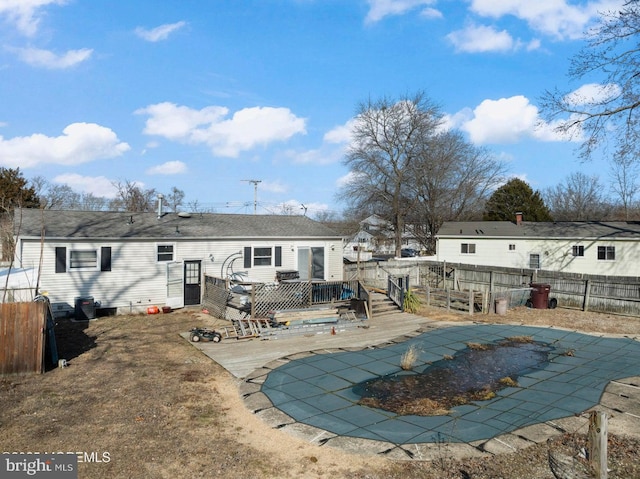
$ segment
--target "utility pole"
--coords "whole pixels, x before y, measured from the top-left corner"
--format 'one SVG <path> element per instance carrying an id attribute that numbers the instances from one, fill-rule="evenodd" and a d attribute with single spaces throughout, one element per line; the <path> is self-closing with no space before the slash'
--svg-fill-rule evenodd
<path id="1" fill-rule="evenodd" d="M 262 182 L 261 181 L 261 180 L 250 179 L 252 180 L 240 180 L 242 181 L 252 183 L 254 184 L 254 216 L 257 212 L 257 192 L 258 184 Z"/>

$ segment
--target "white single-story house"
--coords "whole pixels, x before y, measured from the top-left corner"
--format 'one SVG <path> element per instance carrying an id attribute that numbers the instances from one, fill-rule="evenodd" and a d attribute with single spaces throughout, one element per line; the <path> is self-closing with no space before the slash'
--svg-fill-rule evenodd
<path id="1" fill-rule="evenodd" d="M 592 221 L 570 222 L 524 222 L 519 215 L 515 222 L 500 221 L 446 222 L 437 233 L 437 261 L 478 265 L 536 269 L 576 273 L 618 276 L 640 276 L 640 222 L 606 222 Z"/>
<path id="2" fill-rule="evenodd" d="M 377 215 L 373 214 L 359 222 L 359 231 L 345 242 L 344 249 L 345 256 L 351 259 L 355 258 L 358 250 L 367 252 L 383 254 L 391 254 L 395 253 L 395 236 L 391 223 L 385 220 Z M 413 234 L 411 225 L 407 225 L 402 235 L 402 247 L 414 249 L 417 251 L 423 250 L 422 246 Z"/>
<path id="3" fill-rule="evenodd" d="M 29 302 L 33 301 L 36 295 L 36 286 L 38 279 L 38 268 L 18 268 L 8 267 L 6 268 L 0 268 L 0 303 L 5 302 Z"/>
<path id="4" fill-rule="evenodd" d="M 342 237 L 329 228 L 304 216 L 222 214 L 153 213 L 24 209 L 15 212 L 15 266 L 23 268 L 40 267 L 39 290 L 48 294 L 56 315 L 73 312 L 79 301 L 92 297 L 97 307 L 120 313 L 145 311 L 150 306 L 177 308 L 201 303 L 205 274 L 226 279 L 234 276 L 248 282 L 275 282 L 278 271 L 294 272 L 301 280 L 342 281 Z"/>

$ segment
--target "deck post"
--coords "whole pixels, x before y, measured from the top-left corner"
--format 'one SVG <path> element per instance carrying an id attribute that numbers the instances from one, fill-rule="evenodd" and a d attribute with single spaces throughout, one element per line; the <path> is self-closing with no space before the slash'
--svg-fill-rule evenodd
<path id="1" fill-rule="evenodd" d="M 595 473 L 596 479 L 607 479 L 608 475 L 607 462 L 607 415 L 602 411 L 592 411 L 590 414 L 588 435 L 589 455 L 589 461 Z"/>
<path id="2" fill-rule="evenodd" d="M 585 283 L 585 289 L 583 305 L 583 311 L 588 311 L 590 298 L 591 282 L 591 280 L 587 279 Z"/>

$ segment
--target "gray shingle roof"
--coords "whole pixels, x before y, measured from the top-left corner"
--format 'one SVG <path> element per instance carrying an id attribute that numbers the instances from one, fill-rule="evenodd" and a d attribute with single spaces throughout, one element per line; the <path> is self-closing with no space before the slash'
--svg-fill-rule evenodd
<path id="1" fill-rule="evenodd" d="M 474 222 L 447 222 L 440 229 L 437 236 L 442 237 L 460 236 L 465 237 L 501 237 L 556 238 L 632 238 L 636 239 L 640 238 L 640 222 L 633 221 L 623 222 L 599 222 L 595 221 L 573 222 L 523 222 L 520 226 L 508 221 L 476 221 Z"/>
<path id="2" fill-rule="evenodd" d="M 40 237 L 44 220 L 46 238 L 144 238 L 183 239 L 204 238 L 208 239 L 225 238 L 340 238 L 339 234 L 322 224 L 303 216 L 226 214 L 200 213 L 192 214 L 188 219 L 173 213 L 164 214 L 159 220 L 156 213 L 141 213 L 94 211 L 74 211 L 26 209 L 16 211 L 14 231 L 24 237 Z"/>

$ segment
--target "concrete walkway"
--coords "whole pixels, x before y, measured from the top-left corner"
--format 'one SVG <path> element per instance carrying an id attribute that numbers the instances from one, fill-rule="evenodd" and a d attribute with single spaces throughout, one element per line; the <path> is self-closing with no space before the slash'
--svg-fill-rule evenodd
<path id="1" fill-rule="evenodd" d="M 242 381 L 240 391 L 248 408 L 272 426 L 315 443 L 367 454 L 380 454 L 399 459 L 436 459 L 443 455 L 460 457 L 510 452 L 565 432 L 586 432 L 588 425 L 587 411 L 596 407 L 608 413 L 610 433 L 640 435 L 640 343 L 630 338 L 596 336 L 552 328 L 527 327 L 516 325 L 486 325 L 434 322 L 422 317 L 400 313 L 392 317 L 366 322 L 368 327 L 329 334 L 304 336 L 266 341 L 256 339 L 248 341 L 224 340 L 220 343 L 199 343 L 193 344 Z M 410 344 L 415 344 L 422 352 L 414 370 L 422 370 L 431 363 L 463 350 L 469 342 L 493 342 L 515 336 L 531 336 L 535 340 L 551 345 L 550 362 L 543 367 L 526 372 L 518 378 L 518 386 L 500 390 L 495 398 L 456 407 L 447 416 L 400 416 L 390 412 L 358 405 L 358 397 L 353 391 L 354 385 L 366 380 L 399 371 L 400 358 Z"/>

